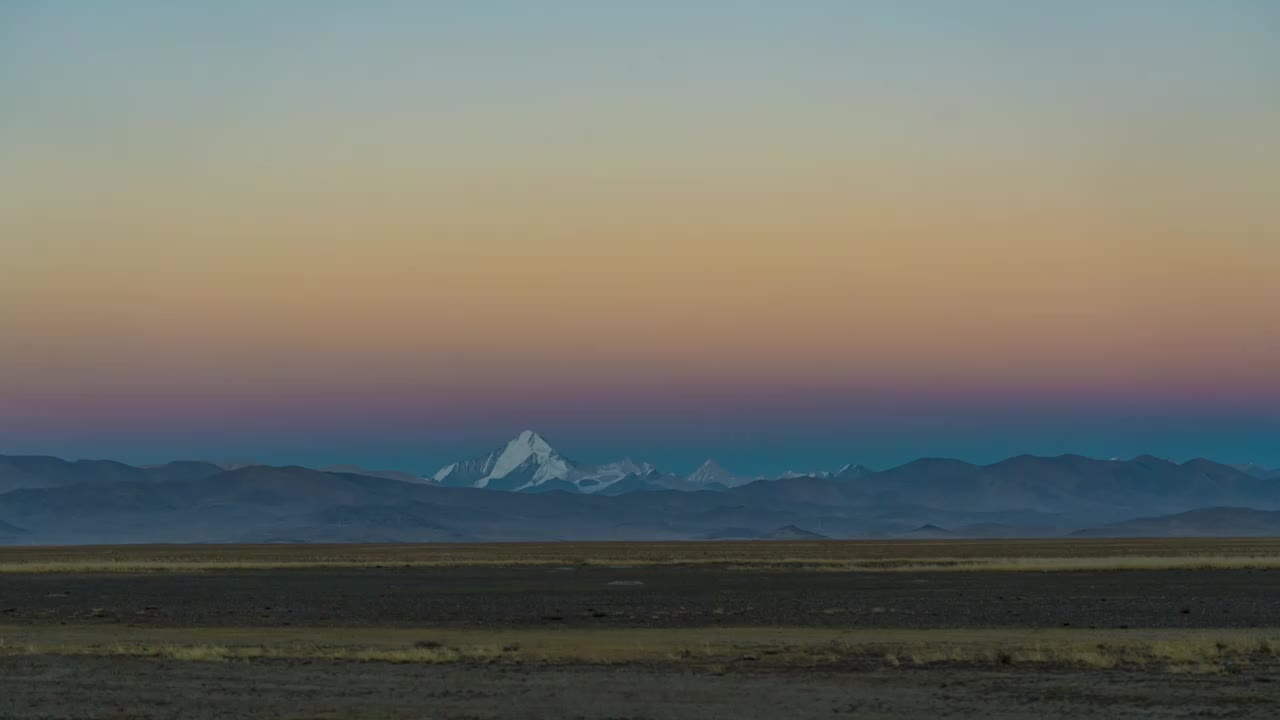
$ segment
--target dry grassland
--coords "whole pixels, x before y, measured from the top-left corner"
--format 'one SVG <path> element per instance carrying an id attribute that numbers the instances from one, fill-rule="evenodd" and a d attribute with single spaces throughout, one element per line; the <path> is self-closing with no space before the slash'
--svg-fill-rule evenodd
<path id="1" fill-rule="evenodd" d="M 1059 539 L 1029 540 L 610 543 L 551 543 L 392 545 L 264 545 L 17 547 L 0 548 L 0 573 L 185 572 L 282 569 L 493 566 L 616 566 L 711 565 L 743 570 L 760 569 L 877 572 L 916 571 L 1035 571 L 1218 569 L 1280 569 L 1280 539 Z"/>
<path id="2" fill-rule="evenodd" d="M 321 659 L 352 662 L 554 664 L 678 664 L 720 670 L 732 665 L 747 668 L 929 667 L 941 665 L 1108 669 L 1156 668 L 1174 672 L 1222 672 L 1280 663 L 1280 630 L 1149 630 L 1145 631 L 975 630 L 920 631 L 916 630 L 829 631 L 799 628 L 711 628 L 680 630 L 533 630 L 255 629 L 131 629 L 124 635 L 107 627 L 0 628 L 0 655 L 74 655 L 152 657 L 205 662 Z"/>

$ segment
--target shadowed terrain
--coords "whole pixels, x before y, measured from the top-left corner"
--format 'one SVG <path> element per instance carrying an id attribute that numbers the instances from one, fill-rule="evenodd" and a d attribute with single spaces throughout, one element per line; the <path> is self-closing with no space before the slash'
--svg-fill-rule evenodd
<path id="1" fill-rule="evenodd" d="M 1202 459 L 1178 464 L 1146 456 L 1127 461 L 1100 461 L 1077 456 L 1043 457 L 1021 456 L 983 467 L 952 460 L 921 460 L 879 473 L 857 467 L 840 473 L 750 481 L 724 477 L 723 468 L 703 468 L 679 482 L 667 482 L 647 466 L 627 461 L 606 466 L 610 484 L 598 493 L 579 490 L 603 482 L 574 475 L 577 485 L 556 478 L 517 492 L 467 486 L 452 487 L 395 473 L 326 472 L 300 467 L 244 466 L 229 471 L 208 463 L 185 462 L 144 469 L 107 461 L 66 462 L 55 458 L 0 456 L 0 520 L 28 532 L 0 531 L 0 542 L 35 544 L 197 542 L 433 542 L 568 540 L 664 540 L 717 539 L 1049 537 L 1080 533 L 1098 536 L 1275 535 L 1278 523 L 1259 511 L 1280 511 L 1280 481 Z M 553 454 L 526 457 L 513 476 L 529 483 L 549 466 L 557 472 L 588 472 Z M 465 477 L 477 476 L 503 459 L 490 455 Z M 1162 520 L 1165 515 L 1200 511 L 1198 515 Z M 1142 524 L 1124 524 L 1141 516 Z"/>
<path id="2" fill-rule="evenodd" d="M 757 542 L 46 547 L 0 549 L 0 716 L 29 720 L 52 717 L 358 718 L 482 717 L 675 718 L 871 717 L 1152 718 L 1194 716 L 1270 719 L 1280 708 L 1280 574 L 1276 540 L 1078 540 L 1027 541 Z M 1255 569 L 1214 569 L 1248 561 Z"/>

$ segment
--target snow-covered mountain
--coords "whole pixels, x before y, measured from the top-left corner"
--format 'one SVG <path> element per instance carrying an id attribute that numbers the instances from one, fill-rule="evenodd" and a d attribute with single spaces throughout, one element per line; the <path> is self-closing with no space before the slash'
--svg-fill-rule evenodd
<path id="1" fill-rule="evenodd" d="M 519 492 L 544 492 L 558 490 L 588 494 L 616 495 L 628 492 L 656 490 L 724 490 L 757 481 L 806 477 L 829 478 L 845 480 L 858 478 L 870 471 L 861 466 L 849 465 L 834 473 L 786 473 L 779 478 L 767 477 L 753 478 L 734 474 L 713 460 L 708 460 L 690 475 L 683 477 L 659 471 L 653 465 L 628 458 L 601 465 L 577 463 L 563 456 L 536 432 L 527 429 L 505 445 L 484 456 L 447 465 L 425 481 L 443 486 L 483 488 Z"/>
<path id="2" fill-rule="evenodd" d="M 1280 480 L 1280 468 L 1270 469 L 1264 466 L 1257 464 L 1244 464 L 1242 465 L 1232 465 L 1233 468 L 1257 478 L 1264 479 L 1271 479 Z"/>
<path id="3" fill-rule="evenodd" d="M 800 478 L 811 478 L 845 480 L 856 480 L 874 471 L 864 466 L 850 463 L 835 471 L 823 471 L 801 472 L 789 470 L 776 477 L 759 478 L 770 480 L 782 480 Z"/>
<path id="4" fill-rule="evenodd" d="M 628 476 L 643 476 L 656 472 L 654 467 L 646 462 L 638 463 L 629 458 L 623 460 L 598 466 L 581 466 L 577 468 L 570 481 L 582 492 L 587 493 L 599 492 L 615 484 Z"/>
<path id="5" fill-rule="evenodd" d="M 763 478 L 766 479 L 783 479 L 806 478 L 820 478 L 825 479 L 833 477 L 833 473 L 828 471 L 798 472 L 789 469 L 776 478 Z"/>
<path id="6" fill-rule="evenodd" d="M 752 482 L 751 478 L 744 478 L 736 476 L 713 460 L 709 459 L 686 478 L 688 484 L 697 488 L 714 489 L 718 487 L 725 488 L 734 487 Z"/>
<path id="7" fill-rule="evenodd" d="M 717 491 L 728 490 L 724 486 L 716 484 L 708 486 L 696 486 L 683 477 L 654 470 L 643 474 L 631 474 L 600 490 L 599 495 L 620 495 L 635 492 L 667 491 L 671 490 L 685 492 L 704 490 Z"/>
<path id="8" fill-rule="evenodd" d="M 858 464 L 848 464 L 828 476 L 838 480 L 856 480 L 869 474 L 873 471 L 865 466 Z"/>
<path id="9" fill-rule="evenodd" d="M 538 433 L 527 429 L 501 448 L 485 456 L 449 465 L 436 472 L 430 481 L 444 486 L 485 488 L 498 490 L 525 491 L 554 489 L 575 490 L 584 493 L 598 492 L 629 476 L 642 476 L 656 471 L 652 465 L 627 459 L 598 466 L 579 464 L 566 458 L 553 448 Z"/>
<path id="10" fill-rule="evenodd" d="M 516 491 L 544 484 L 550 481 L 566 479 L 572 472 L 572 463 L 555 451 L 540 435 L 527 429 L 501 448 L 485 456 L 449 465 L 438 471 L 431 479 L 437 484 L 454 487 L 469 487 Z"/>

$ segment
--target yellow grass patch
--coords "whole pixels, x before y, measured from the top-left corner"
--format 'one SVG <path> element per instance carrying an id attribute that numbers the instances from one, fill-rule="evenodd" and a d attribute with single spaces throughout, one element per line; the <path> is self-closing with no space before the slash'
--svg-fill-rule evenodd
<path id="1" fill-rule="evenodd" d="M 840 541 L 802 542 L 500 543 L 483 544 L 122 546 L 0 548 L 0 573 L 172 572 L 193 573 L 226 570 L 410 568 L 463 567 L 719 566 L 742 570 L 782 569 L 845 572 L 958 571 L 1002 571 L 1025 572 L 1182 569 L 1280 569 L 1280 539 L 1059 539 L 1053 540 Z"/>
<path id="2" fill-rule="evenodd" d="M 1275 664 L 1280 658 L 1280 630 L 1137 630 L 1133 631 L 1011 630 L 897 630 L 837 631 L 807 628 L 728 628 L 588 630 L 312 629 L 132 629 L 124 631 L 96 626 L 0 627 L 0 655 L 82 655 L 148 657 L 205 662 L 305 659 L 353 662 L 605 664 L 641 663 L 684 664 L 705 669 L 713 666 L 838 668 L 844 666 L 902 668 L 953 665 L 990 667 L 1019 666 L 1099 669 L 1155 667 L 1177 672 L 1216 672 L 1253 663 Z"/>

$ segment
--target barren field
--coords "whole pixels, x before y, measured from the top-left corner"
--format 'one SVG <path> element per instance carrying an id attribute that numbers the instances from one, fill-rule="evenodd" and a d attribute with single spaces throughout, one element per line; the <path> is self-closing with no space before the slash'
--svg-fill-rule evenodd
<path id="1" fill-rule="evenodd" d="M 72 623 L 129 627 L 295 627 L 608 628 L 739 626 L 743 627 L 916 628 L 1280 628 L 1280 571 L 1216 570 L 1048 572 L 920 572 L 878 573 L 763 570 L 748 573 L 710 566 L 563 567 L 449 567 L 205 571 L 197 574 L 149 573 L 8 574 L 0 578 L 0 624 Z"/>
<path id="2" fill-rule="evenodd" d="M 1272 540 L 874 543 L 738 543 L 445 546 L 224 546 L 109 548 L 8 548 L 0 555 L 0 718 L 488 718 L 945 717 L 1270 718 L 1280 716 L 1280 571 L 1267 569 L 1280 551 Z"/>
<path id="3" fill-rule="evenodd" d="M 1277 687 L 1255 675 L 1192 675 L 1138 672 L 947 668 L 763 673 L 749 670 L 702 672 L 636 665 L 602 666 L 405 665 L 324 661 L 271 661 L 244 663 L 45 656 L 0 658 L 0 716 L 20 718 L 350 718 L 364 720 L 398 718 L 614 718 L 692 719 L 731 718 L 774 720 L 781 718 L 964 718 L 1053 719 L 1256 718 L 1276 718 Z"/>
<path id="4" fill-rule="evenodd" d="M 353 544 L 175 545 L 0 547 L 0 573 L 72 572 L 192 572 L 216 569 L 358 568 L 482 566 L 516 567 L 521 566 L 711 565 L 740 570 L 771 568 L 866 572 L 924 570 L 1068 571 L 1072 570 L 1214 568 L 1249 569 L 1280 569 L 1280 538 L 1104 539 L 764 542 L 644 542 L 457 544 Z"/>

